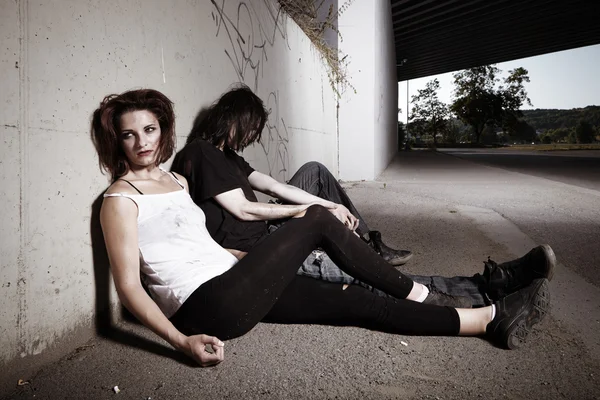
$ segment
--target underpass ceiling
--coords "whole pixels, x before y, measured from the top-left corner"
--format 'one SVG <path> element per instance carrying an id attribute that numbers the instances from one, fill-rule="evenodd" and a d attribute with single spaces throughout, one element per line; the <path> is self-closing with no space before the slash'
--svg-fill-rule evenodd
<path id="1" fill-rule="evenodd" d="M 600 43 L 600 0 L 575 0 L 571 1 L 543 0 L 391 0 L 397 64 L 398 81 L 402 81 L 464 69 L 476 66 L 497 63 Z"/>

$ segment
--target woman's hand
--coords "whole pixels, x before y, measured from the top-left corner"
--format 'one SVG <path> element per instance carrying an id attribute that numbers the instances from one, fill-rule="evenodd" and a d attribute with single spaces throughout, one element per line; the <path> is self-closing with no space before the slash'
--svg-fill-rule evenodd
<path id="1" fill-rule="evenodd" d="M 187 337 L 181 349 L 186 354 L 192 358 L 203 367 L 213 366 L 224 360 L 224 343 L 215 337 L 202 334 Z M 206 346 L 211 345 L 214 352 L 208 352 Z"/>

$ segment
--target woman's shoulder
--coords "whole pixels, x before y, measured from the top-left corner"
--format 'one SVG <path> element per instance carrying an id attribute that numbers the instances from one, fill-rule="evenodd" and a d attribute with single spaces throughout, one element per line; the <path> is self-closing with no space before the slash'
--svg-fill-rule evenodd
<path id="1" fill-rule="evenodd" d="M 105 191 L 100 213 L 101 221 L 106 224 L 114 222 L 118 224 L 122 224 L 128 221 L 134 222 L 138 211 L 138 206 L 137 199 L 131 196 L 140 194 L 126 182 L 122 180 L 117 180 Z"/>

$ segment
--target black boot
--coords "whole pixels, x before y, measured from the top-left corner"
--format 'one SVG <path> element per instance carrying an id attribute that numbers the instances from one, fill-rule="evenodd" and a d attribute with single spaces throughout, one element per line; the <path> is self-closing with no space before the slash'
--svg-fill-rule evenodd
<path id="1" fill-rule="evenodd" d="M 494 304 L 496 308 L 496 314 L 493 320 L 487 325 L 486 334 L 494 341 L 503 347 L 510 349 L 516 349 L 524 342 L 531 329 L 535 324 L 539 323 L 548 312 L 550 307 L 550 296 L 547 279 L 536 279 L 528 286 L 503 298 Z"/>
<path id="2" fill-rule="evenodd" d="M 485 268 L 483 275 L 487 285 L 487 295 L 494 301 L 498 300 L 516 291 L 529 285 L 535 279 L 544 278 L 551 280 L 553 276 L 554 270 L 556 263 L 556 258 L 552 249 L 549 245 L 545 244 L 534 248 L 521 258 L 499 264 L 489 259 L 484 262 Z"/>
<path id="3" fill-rule="evenodd" d="M 396 250 L 387 246 L 382 242 L 381 237 L 381 233 L 378 231 L 369 231 L 369 240 L 367 241 L 382 258 L 386 261 L 392 265 L 397 266 L 405 264 L 413 255 L 412 251 L 404 250 Z"/>

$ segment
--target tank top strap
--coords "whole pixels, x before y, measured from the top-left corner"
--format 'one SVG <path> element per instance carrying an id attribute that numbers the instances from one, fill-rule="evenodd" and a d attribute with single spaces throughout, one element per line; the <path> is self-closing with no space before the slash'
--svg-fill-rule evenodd
<path id="1" fill-rule="evenodd" d="M 160 169 L 164 172 L 170 174 L 171 176 L 174 180 L 181 188 L 185 189 L 185 187 L 183 184 L 177 177 L 173 171 L 168 172 L 161 168 Z"/>
<path id="2" fill-rule="evenodd" d="M 121 180 L 127 183 L 132 187 L 141 195 L 145 194 L 143 193 L 135 186 L 129 181 L 122 178 L 118 180 Z"/>

